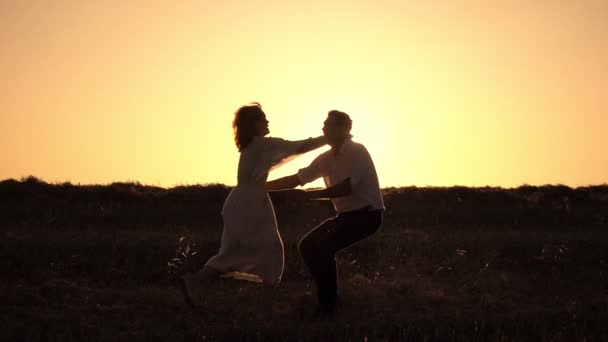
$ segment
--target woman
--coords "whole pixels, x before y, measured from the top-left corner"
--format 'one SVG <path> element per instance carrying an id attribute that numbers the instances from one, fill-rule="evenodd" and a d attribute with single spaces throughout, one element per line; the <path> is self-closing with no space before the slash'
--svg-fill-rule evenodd
<path id="1" fill-rule="evenodd" d="M 193 274 L 184 275 L 180 280 L 186 301 L 192 306 L 192 292 L 203 280 L 220 276 L 229 276 L 270 285 L 277 284 L 281 279 L 284 261 L 283 244 L 277 226 L 274 210 L 269 196 L 264 187 L 270 172 L 299 155 L 318 148 L 326 144 L 326 138 L 322 136 L 300 141 L 288 141 L 283 139 L 264 137 L 269 134 L 268 121 L 259 102 L 238 108 L 235 114 L 233 125 L 236 145 L 240 153 L 238 168 L 238 184 L 230 193 L 224 203 L 222 213 L 224 224 L 220 251 L 205 264 L 203 269 Z"/>

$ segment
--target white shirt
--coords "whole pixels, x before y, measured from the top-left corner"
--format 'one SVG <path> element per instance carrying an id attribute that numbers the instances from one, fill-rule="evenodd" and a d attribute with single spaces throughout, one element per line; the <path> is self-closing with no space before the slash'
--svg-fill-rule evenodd
<path id="1" fill-rule="evenodd" d="M 338 214 L 363 208 L 367 206 L 371 206 L 372 210 L 384 210 L 384 205 L 376 171 L 370 155 L 366 148 L 362 144 L 354 142 L 350 139 L 346 139 L 336 155 L 332 149 L 321 154 L 307 167 L 299 170 L 297 175 L 301 186 L 322 177 L 327 187 L 337 184 L 350 177 L 352 191 L 350 195 L 331 199 Z"/>

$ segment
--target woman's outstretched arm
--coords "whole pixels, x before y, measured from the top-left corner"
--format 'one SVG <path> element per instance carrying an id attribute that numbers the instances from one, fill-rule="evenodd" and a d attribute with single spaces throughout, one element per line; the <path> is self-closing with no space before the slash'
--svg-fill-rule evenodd
<path id="1" fill-rule="evenodd" d="M 327 138 L 324 136 L 320 136 L 315 138 L 310 138 L 303 141 L 302 145 L 297 149 L 296 153 L 299 154 L 305 153 L 316 149 L 322 147 L 322 146 L 327 144 Z"/>
<path id="2" fill-rule="evenodd" d="M 299 182 L 296 175 L 295 175 L 285 177 L 266 183 L 266 191 L 277 191 L 285 193 L 289 196 L 300 200 L 304 200 L 322 198 L 333 198 L 347 196 L 352 193 L 352 189 L 350 177 L 339 183 L 324 189 L 312 190 L 292 189 L 299 185 Z"/>
<path id="3" fill-rule="evenodd" d="M 306 199 L 327 198 L 333 198 L 347 196 L 352 193 L 352 188 L 350 178 L 348 178 L 338 184 L 336 184 L 327 188 L 318 190 L 310 190 L 308 191 L 304 190 L 300 190 L 304 194 L 300 194 L 300 196 Z"/>

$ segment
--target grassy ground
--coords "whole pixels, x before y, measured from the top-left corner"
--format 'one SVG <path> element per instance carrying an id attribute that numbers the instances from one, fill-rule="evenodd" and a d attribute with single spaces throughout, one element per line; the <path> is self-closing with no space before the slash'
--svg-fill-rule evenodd
<path id="1" fill-rule="evenodd" d="M 32 176 L 21 180 L 0 180 L 0 341 L 212 341 L 216 340 L 283 341 L 374 341 L 381 340 L 476 341 L 528 340 L 533 341 L 608 341 L 608 247 L 608 184 L 571 189 L 564 186 L 524 186 L 512 189 L 490 188 L 384 188 L 385 224 L 378 234 L 338 255 L 342 296 L 346 304 L 334 320 L 310 320 L 316 302 L 314 286 L 296 250 L 299 238 L 333 212 L 330 203 L 318 201 L 296 203 L 278 194 L 272 197 L 286 250 L 286 264 L 282 285 L 268 292 L 258 284 L 226 279 L 207 284 L 202 295 L 203 307 L 193 310 L 186 306 L 171 276 L 174 272 L 196 269 L 218 250 L 221 233 L 221 204 L 231 189 L 222 185 L 190 186 L 166 189 L 133 183 L 83 186 L 70 184 L 48 184 Z"/>
<path id="2" fill-rule="evenodd" d="M 466 227 L 436 226 L 432 228 L 407 227 L 389 221 L 376 236 L 345 251 L 338 256 L 342 294 L 346 305 L 334 320 L 310 320 L 315 301 L 315 292 L 309 276 L 296 251 L 297 240 L 309 229 L 311 224 L 282 224 L 286 253 L 286 265 L 283 283 L 269 294 L 258 284 L 226 279 L 210 283 L 205 290 L 202 308 L 192 310 L 186 306 L 177 287 L 168 278 L 173 269 L 167 264 L 189 245 L 197 254 L 183 259 L 182 270 L 198 266 L 217 251 L 221 231 L 219 226 L 161 226 L 132 229 L 121 227 L 89 227 L 85 224 L 71 228 L 25 225 L 3 228 L 0 234 L 0 341 L 166 340 L 289 340 L 308 341 L 331 340 L 443 340 L 466 341 L 477 340 L 592 341 L 608 340 L 608 329 L 603 325 L 608 319 L 608 232 L 598 229 L 573 228 L 550 232 L 547 227 Z"/>

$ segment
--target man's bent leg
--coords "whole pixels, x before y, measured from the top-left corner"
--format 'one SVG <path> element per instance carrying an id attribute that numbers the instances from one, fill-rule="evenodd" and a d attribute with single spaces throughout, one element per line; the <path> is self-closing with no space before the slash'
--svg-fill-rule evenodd
<path id="1" fill-rule="evenodd" d="M 375 211 L 361 210 L 341 214 L 325 221 L 302 238 L 299 245 L 299 250 L 313 277 L 317 286 L 319 302 L 321 307 L 332 311 L 336 304 L 338 284 L 337 274 L 337 264 L 335 258 L 337 252 L 366 238 L 378 231 L 382 224 L 382 211 Z"/>
<path id="2" fill-rule="evenodd" d="M 317 292 L 319 303 L 323 309 L 334 309 L 337 294 L 337 268 L 335 256 L 327 242 L 332 240 L 335 233 L 335 228 L 336 222 L 334 217 L 325 221 L 302 238 L 299 244 L 299 251 L 305 263 L 309 269 L 317 287 Z"/>

